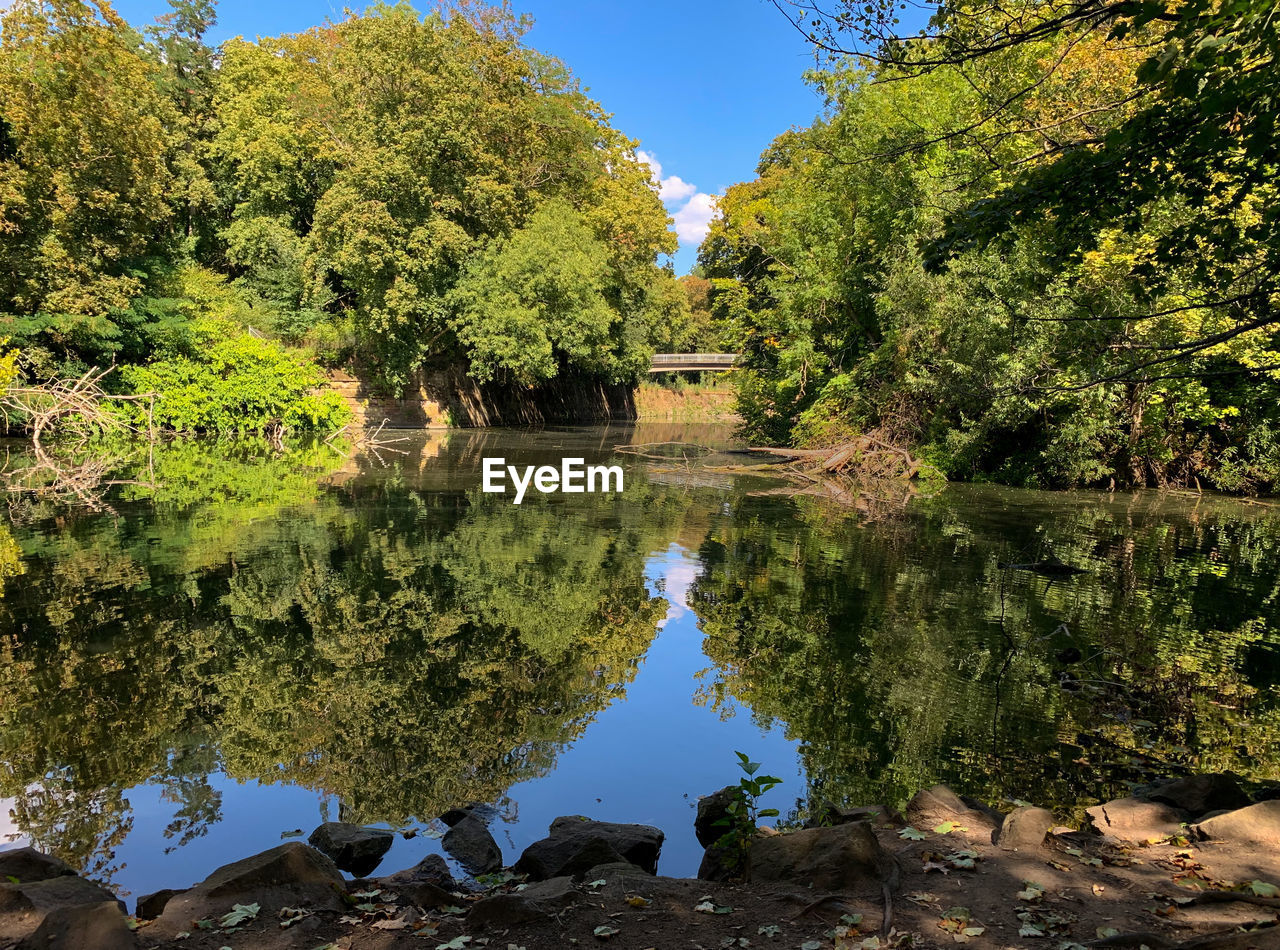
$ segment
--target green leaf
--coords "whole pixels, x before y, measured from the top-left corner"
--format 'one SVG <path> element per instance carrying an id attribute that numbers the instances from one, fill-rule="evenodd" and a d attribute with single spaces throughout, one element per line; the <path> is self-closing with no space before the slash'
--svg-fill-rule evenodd
<path id="1" fill-rule="evenodd" d="M 593 931 L 594 936 L 602 940 L 606 940 L 621 931 L 619 929 L 606 925 L 602 925 L 596 927 Z"/>
<path id="2" fill-rule="evenodd" d="M 908 840 L 923 840 L 927 837 L 926 833 L 918 830 L 911 826 L 906 826 L 898 832 L 899 837 Z"/>
<path id="3" fill-rule="evenodd" d="M 249 905 L 233 904 L 232 910 L 223 916 L 218 923 L 219 927 L 224 928 L 237 927 L 256 918 L 260 910 L 260 904 L 254 903 Z"/>
<path id="4" fill-rule="evenodd" d="M 1258 880 L 1249 881 L 1248 890 L 1256 896 L 1268 898 L 1273 898 L 1277 896 L 1278 890 L 1276 885 Z"/>

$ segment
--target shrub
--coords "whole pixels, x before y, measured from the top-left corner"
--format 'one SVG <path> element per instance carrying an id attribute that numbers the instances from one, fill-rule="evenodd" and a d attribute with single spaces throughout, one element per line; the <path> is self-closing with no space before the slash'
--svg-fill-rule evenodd
<path id="1" fill-rule="evenodd" d="M 192 329 L 195 345 L 190 353 L 178 354 L 146 365 L 125 367 L 121 372 L 132 393 L 157 393 L 154 420 L 160 426 L 186 432 L 256 432 L 278 425 L 296 429 L 329 430 L 345 424 L 349 411 L 335 392 L 317 392 L 324 378 L 316 365 L 289 352 L 275 342 L 253 337 L 228 320 L 203 320 Z"/>

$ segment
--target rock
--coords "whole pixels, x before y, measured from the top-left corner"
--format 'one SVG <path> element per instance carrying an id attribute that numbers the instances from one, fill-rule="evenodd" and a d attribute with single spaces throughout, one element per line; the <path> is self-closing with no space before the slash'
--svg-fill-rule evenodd
<path id="1" fill-rule="evenodd" d="M 399 884 L 412 882 L 421 883 L 429 883 L 446 890 L 454 890 L 455 883 L 446 861 L 441 855 L 432 853 L 427 855 L 415 866 L 378 879 L 378 883 L 393 887 Z"/>
<path id="2" fill-rule="evenodd" d="M 288 842 L 264 852 L 219 868 L 201 883 L 180 894 L 171 897 L 157 921 L 149 929 L 149 933 L 169 939 L 178 931 L 191 931 L 194 921 L 227 913 L 233 903 L 259 903 L 262 917 L 271 918 L 284 906 L 305 907 L 315 910 L 345 910 L 345 883 L 340 871 L 330 859 L 320 852 L 298 842 Z"/>
<path id="3" fill-rule="evenodd" d="M 25 950 L 122 950 L 136 946 L 135 938 L 118 903 L 114 900 L 60 908 L 49 913 L 30 936 L 20 946 Z"/>
<path id="4" fill-rule="evenodd" d="M 98 885 L 77 876 L 61 874 L 47 879 L 15 884 L 10 883 L 0 884 L 0 945 L 19 940 L 29 935 L 52 913 L 80 906 L 93 906 L 105 903 L 114 904 L 122 914 L 125 906 L 110 892 Z"/>
<path id="5" fill-rule="evenodd" d="M 327 822 L 314 829 L 308 840 L 311 845 L 331 858 L 338 867 L 358 876 L 365 876 L 375 869 L 394 842 L 394 833 L 386 829 L 372 828 L 341 822 Z"/>
<path id="6" fill-rule="evenodd" d="M 1002 850 L 1010 851 L 1033 850 L 1042 847 L 1046 837 L 1055 822 L 1052 812 L 1045 809 L 1032 806 L 1018 807 L 1004 817 L 998 834 L 997 843 Z"/>
<path id="7" fill-rule="evenodd" d="M 1280 848 L 1280 800 L 1267 800 L 1202 821 L 1192 828 L 1199 837 L 1212 840 L 1221 840 L 1273 849 Z"/>
<path id="8" fill-rule="evenodd" d="M 869 823 L 857 822 L 833 827 L 802 830 L 793 833 L 754 839 L 749 852 L 749 871 L 752 882 L 783 882 L 811 888 L 815 891 L 848 891 L 873 882 L 878 886 L 896 869 L 893 859 L 882 850 Z"/>
<path id="9" fill-rule="evenodd" d="M 464 806 L 450 809 L 438 817 L 447 826 L 452 827 L 464 819 L 469 817 L 477 820 L 486 825 L 490 824 L 497 816 L 498 812 L 493 806 L 485 803 L 473 802 Z"/>
<path id="10" fill-rule="evenodd" d="M 843 807 L 828 803 L 813 813 L 804 824 L 804 828 L 828 827 L 860 821 L 870 821 L 874 826 L 888 827 L 903 823 L 903 816 L 895 810 L 890 809 L 883 805 L 877 805 L 854 807 Z"/>
<path id="11" fill-rule="evenodd" d="M 697 841 L 705 848 L 709 847 L 730 830 L 728 824 L 720 824 L 729 820 L 728 806 L 734 801 L 741 799 L 741 791 L 738 786 L 730 785 L 699 799 L 697 805 L 697 811 L 694 824 Z"/>
<path id="12" fill-rule="evenodd" d="M 1263 788 L 1254 795 L 1253 800 L 1256 803 L 1272 800 L 1280 800 L 1280 785 Z"/>
<path id="13" fill-rule="evenodd" d="M 985 807 L 976 808 L 957 795 L 947 785 L 936 785 L 930 789 L 917 792 L 905 808 L 907 821 L 921 830 L 928 830 L 943 822 L 952 821 L 974 832 L 992 834 L 1001 824 L 1001 816 Z"/>
<path id="14" fill-rule="evenodd" d="M 1187 813 L 1192 818 L 1198 818 L 1211 811 L 1240 809 L 1250 804 L 1251 800 L 1232 776 L 1224 774 L 1206 774 L 1191 776 L 1162 783 L 1143 791 L 1139 797 L 1166 804 Z"/>
<path id="15" fill-rule="evenodd" d="M 17 878 L 16 883 L 25 883 L 46 880 L 54 877 L 75 875 L 75 870 L 61 860 L 28 847 L 0 852 L 0 880 L 13 882 L 12 878 Z"/>
<path id="16" fill-rule="evenodd" d="M 518 873 L 527 874 L 536 881 L 566 875 L 584 873 L 595 865 L 624 861 L 635 865 L 650 874 L 656 874 L 656 867 L 664 837 L 662 830 L 651 826 L 594 821 L 578 816 L 563 816 L 552 821 L 549 837 L 533 843 L 523 853 L 513 869 Z"/>
<path id="17" fill-rule="evenodd" d="M 571 878 L 564 876 L 530 884 L 522 892 L 499 894 L 483 899 L 474 905 L 468 916 L 468 922 L 480 927 L 504 928 L 550 917 L 581 899 L 582 895 L 575 890 Z"/>
<path id="18" fill-rule="evenodd" d="M 1165 804 L 1144 799 L 1129 797 L 1090 807 L 1086 811 L 1095 830 L 1107 837 L 1138 843 L 1165 838 L 1179 833 L 1182 824 L 1187 818 L 1186 813 Z"/>
<path id="19" fill-rule="evenodd" d="M 705 849 L 697 873 L 697 879 L 718 882 L 726 882 L 743 875 L 742 859 L 737 848 L 725 843 L 717 842 Z"/>
<path id="20" fill-rule="evenodd" d="M 442 846 L 452 856 L 472 875 L 488 873 L 503 867 L 502 853 L 496 841 L 483 823 L 475 818 L 468 816 L 452 825 L 443 837 Z"/>
<path id="21" fill-rule="evenodd" d="M 137 898 L 135 916 L 140 919 L 150 920 L 160 916 L 170 899 L 183 891 L 174 889 L 163 889 L 156 892 Z"/>

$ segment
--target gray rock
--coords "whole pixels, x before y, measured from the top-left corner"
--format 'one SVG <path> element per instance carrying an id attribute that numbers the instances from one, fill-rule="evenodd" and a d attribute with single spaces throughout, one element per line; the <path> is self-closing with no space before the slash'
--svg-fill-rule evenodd
<path id="1" fill-rule="evenodd" d="M 1224 774 L 1203 774 L 1172 780 L 1153 786 L 1139 793 L 1140 797 L 1165 804 L 1185 812 L 1194 819 L 1211 811 L 1240 809 L 1250 804 L 1251 800 L 1232 776 Z"/>
<path id="2" fill-rule="evenodd" d="M 330 859 L 318 851 L 298 842 L 289 842 L 261 853 L 219 868 L 201 883 L 169 900 L 162 914 L 149 929 L 149 933 L 169 940 L 178 931 L 191 931 L 194 921 L 226 913 L 233 903 L 260 903 L 263 917 L 272 917 L 284 906 L 305 907 L 315 910 L 345 910 L 345 882 L 340 871 Z"/>
<path id="3" fill-rule="evenodd" d="M 857 822 L 833 827 L 810 829 L 754 839 L 749 852 L 749 877 L 754 882 L 782 882 L 812 888 L 816 891 L 850 891 L 872 883 L 887 882 L 895 867 L 893 859 L 882 850 L 869 823 Z"/>
<path id="4" fill-rule="evenodd" d="M 1280 800 L 1267 800 L 1204 820 L 1192 828 L 1198 836 L 1206 839 L 1227 841 L 1275 850 L 1280 847 Z"/>
<path id="5" fill-rule="evenodd" d="M 1047 835 L 1055 822 L 1052 812 L 1042 808 L 1030 806 L 1016 808 L 1003 818 L 996 843 L 1003 850 L 1012 851 L 1033 850 L 1041 848 Z"/>
<path id="6" fill-rule="evenodd" d="M 314 829 L 308 840 L 311 845 L 332 859 L 340 869 L 348 871 L 357 876 L 365 876 L 375 869 L 394 842 L 394 833 L 387 829 L 372 828 L 341 822 L 327 822 Z"/>
<path id="7" fill-rule="evenodd" d="M 582 874 L 595 865 L 624 861 L 634 865 L 651 874 L 656 874 L 656 867 L 664 837 L 662 830 L 651 826 L 593 821 L 579 816 L 563 816 L 552 821 L 549 837 L 533 843 L 523 853 L 514 867 L 515 872 L 527 874 L 534 880 L 543 880 L 560 876 Z"/>
<path id="8" fill-rule="evenodd" d="M 401 885 L 411 883 L 427 883 L 448 891 L 454 890 L 456 885 L 446 861 L 441 855 L 433 853 L 427 855 L 415 866 L 378 879 L 376 883 L 394 888 Z"/>
<path id="9" fill-rule="evenodd" d="M 54 877 L 75 875 L 75 870 L 61 860 L 28 847 L 0 852 L 0 880 L 12 882 L 12 878 L 17 878 L 17 883 L 25 883 L 46 880 Z"/>
<path id="10" fill-rule="evenodd" d="M 472 875 L 488 873 L 503 867 L 502 853 L 496 841 L 483 823 L 475 818 L 468 816 L 454 824 L 443 837 L 442 846 L 452 856 Z"/>
<path id="11" fill-rule="evenodd" d="M 137 898 L 135 916 L 143 920 L 150 920 L 160 916 L 170 899 L 183 891 L 175 889 L 163 889 L 156 892 Z"/>
<path id="12" fill-rule="evenodd" d="M 1110 838 L 1138 843 L 1156 840 L 1178 834 L 1188 817 L 1186 813 L 1165 804 L 1144 799 L 1129 797 L 1086 808 L 1086 812 L 1095 831 Z"/>
<path id="13" fill-rule="evenodd" d="M 520 892 L 495 895 L 484 899 L 475 904 L 468 915 L 468 922 L 479 927 L 504 928 L 551 917 L 581 899 L 582 895 L 574 888 L 572 880 L 568 877 L 558 877 L 531 884 Z"/>
<path id="14" fill-rule="evenodd" d="M 739 849 L 724 842 L 716 842 L 705 849 L 696 875 L 698 879 L 717 882 L 725 882 L 742 877 L 745 872 L 742 855 Z"/>
<path id="15" fill-rule="evenodd" d="M 114 900 L 60 908 L 47 914 L 36 929 L 20 946 L 25 950 L 122 950 L 136 946 L 135 938 L 118 903 Z"/>
<path id="16" fill-rule="evenodd" d="M 732 802 L 741 798 L 741 792 L 738 786 L 729 785 L 698 800 L 694 827 L 698 842 L 705 848 L 709 847 L 730 830 L 727 824 L 721 824 L 729 819 L 728 807 Z"/>

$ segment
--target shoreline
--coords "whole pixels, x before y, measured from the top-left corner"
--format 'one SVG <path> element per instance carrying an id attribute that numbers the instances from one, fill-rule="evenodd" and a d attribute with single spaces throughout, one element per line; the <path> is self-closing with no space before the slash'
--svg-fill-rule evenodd
<path id="1" fill-rule="evenodd" d="M 220 868 L 198 885 L 140 896 L 132 918 L 110 892 L 29 847 L 0 853 L 0 948 L 89 950 L 183 945 L 204 950 L 231 948 L 362 950 L 401 947 L 522 947 L 528 950 L 607 943 L 621 950 L 673 947 L 877 948 L 882 947 L 1109 947 L 1257 950 L 1280 947 L 1280 788 L 1249 797 L 1229 775 L 1201 775 L 1155 784 L 1138 795 L 1090 807 L 1087 827 L 1071 829 L 1046 810 L 1022 805 L 1005 814 L 940 786 L 917 793 L 904 809 L 829 807 L 805 828 L 781 832 L 763 827 L 750 839 L 745 874 L 727 856 L 722 820 L 736 786 L 700 799 L 695 829 L 706 850 L 697 880 L 657 875 L 664 834 L 657 828 L 564 816 L 509 865 L 486 827 L 493 815 L 480 805 L 447 811 L 444 848 L 473 874 L 457 881 L 440 855 L 432 854 L 412 868 L 346 881 L 340 870 L 373 875 L 391 843 L 392 831 L 335 823 L 317 827 L 308 844 L 289 842 Z"/>

